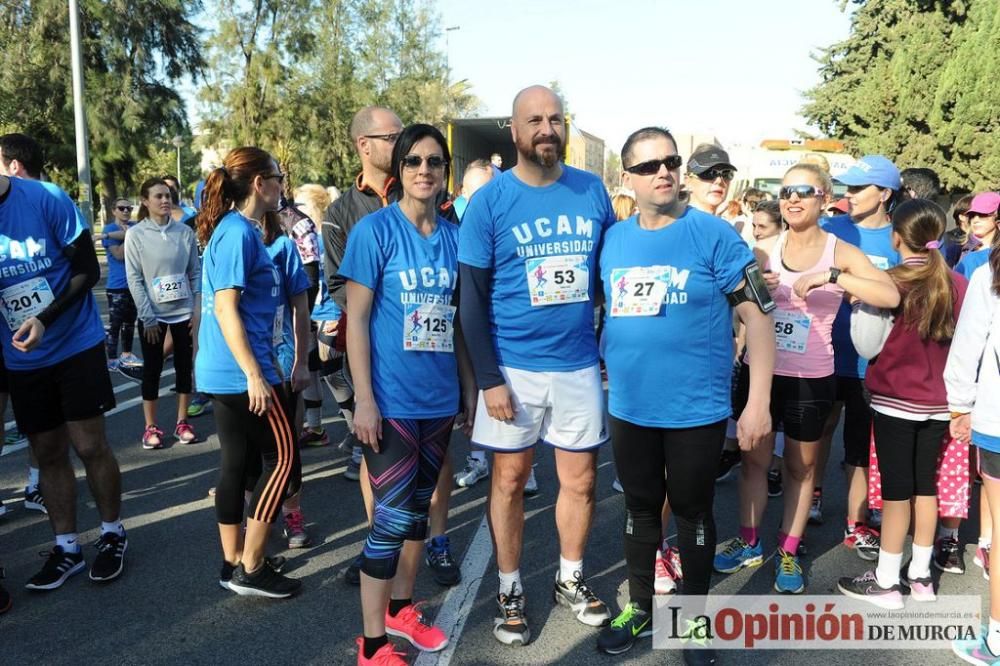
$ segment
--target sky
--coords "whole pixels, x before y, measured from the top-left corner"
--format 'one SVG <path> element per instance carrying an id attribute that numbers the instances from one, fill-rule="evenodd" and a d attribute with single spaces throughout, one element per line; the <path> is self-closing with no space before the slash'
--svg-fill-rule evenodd
<path id="1" fill-rule="evenodd" d="M 810 55 L 849 36 L 850 12 L 840 12 L 840 0 L 573 0 L 484 2 L 480 0 L 437 0 L 443 27 L 459 26 L 446 34 L 452 80 L 468 79 L 483 104 L 484 116 L 509 115 L 513 94 L 527 85 L 558 80 L 576 126 L 602 138 L 616 152 L 632 130 L 649 125 L 665 126 L 677 134 L 713 134 L 727 146 L 735 144 L 753 145 L 765 138 L 795 138 L 794 129 L 810 130 L 799 113 L 804 101 L 801 93 L 819 82 L 816 63 Z"/>

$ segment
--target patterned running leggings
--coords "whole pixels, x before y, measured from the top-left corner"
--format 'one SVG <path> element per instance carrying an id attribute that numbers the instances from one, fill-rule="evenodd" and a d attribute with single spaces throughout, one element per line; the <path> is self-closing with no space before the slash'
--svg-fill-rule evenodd
<path id="1" fill-rule="evenodd" d="M 130 292 L 127 288 L 125 289 L 110 289 L 106 290 L 108 305 L 109 326 L 106 343 L 108 358 L 112 360 L 118 358 L 119 336 L 121 339 L 123 352 L 131 353 L 133 346 L 133 338 L 137 315 L 137 309 Z"/>
<path id="2" fill-rule="evenodd" d="M 362 570 L 371 577 L 384 580 L 391 580 L 395 575 L 404 541 L 411 540 L 421 541 L 426 537 L 429 506 L 447 450 L 454 420 L 454 416 L 434 419 L 383 419 L 380 452 L 375 452 L 370 446 L 363 449 L 374 499 L 373 522 L 363 550 Z"/>

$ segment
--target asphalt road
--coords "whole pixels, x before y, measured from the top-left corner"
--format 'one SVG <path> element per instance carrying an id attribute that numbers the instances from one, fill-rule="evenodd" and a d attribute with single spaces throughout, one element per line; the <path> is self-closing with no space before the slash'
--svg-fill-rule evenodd
<path id="1" fill-rule="evenodd" d="M 333 447 L 303 450 L 304 483 L 303 506 L 314 547 L 287 552 L 277 530 L 269 551 L 290 557 L 289 573 L 304 580 L 304 592 L 293 600 L 275 601 L 239 597 L 218 587 L 217 574 L 221 559 L 212 498 L 207 495 L 217 476 L 218 444 L 211 415 L 193 420 L 202 443 L 144 452 L 139 443 L 143 426 L 138 385 L 114 376 L 119 408 L 107 418 L 108 437 L 122 467 L 124 491 L 123 516 L 130 540 L 123 578 L 106 586 L 93 585 L 84 574 L 74 577 L 56 592 L 30 593 L 22 586 L 40 567 L 53 539 L 46 517 L 20 506 L 27 465 L 26 450 L 9 447 L 0 458 L 0 496 L 6 500 L 8 514 L 0 520 L 0 561 L 7 570 L 6 588 L 14 594 L 14 610 L 0 617 L 0 664 L 354 664 L 354 639 L 361 631 L 359 591 L 343 582 L 343 570 L 359 551 L 367 530 L 357 484 L 343 478 L 348 456 Z M 652 650 L 648 639 L 617 659 L 595 651 L 596 630 L 583 626 L 551 600 L 551 584 L 559 563 L 554 518 L 556 484 L 552 453 L 540 447 L 536 472 L 542 492 L 529 501 L 522 569 L 534 642 L 523 649 L 503 647 L 492 636 L 496 574 L 485 523 L 486 482 L 453 493 L 449 529 L 455 558 L 462 564 L 465 583 L 449 592 L 421 573 L 415 597 L 428 600 L 427 615 L 438 618 L 453 638 L 452 647 L 433 656 L 406 651 L 420 665 L 575 664 L 680 664 L 678 652 Z M 609 446 L 600 451 L 596 515 L 585 564 L 590 582 L 604 599 L 617 606 L 624 598 L 625 571 L 621 540 L 625 503 L 610 487 L 615 476 Z M 826 477 L 826 523 L 807 532 L 810 554 L 805 561 L 810 593 L 832 594 L 839 576 L 860 573 L 868 565 L 840 545 L 844 490 L 835 449 Z M 959 662 L 947 651 L 782 652 L 757 650 L 721 653 L 720 663 L 775 664 L 858 662 L 885 664 L 939 664 Z M 713 579 L 714 592 L 768 594 L 774 577 L 771 561 L 756 569 Z M 963 525 L 969 571 L 963 576 L 945 575 L 940 594 L 987 595 L 986 583 L 972 562 L 976 525 Z M 88 562 L 93 559 L 99 521 L 78 461 L 79 526 Z M 736 534 L 736 479 L 717 485 L 716 515 L 721 540 Z M 327 393 L 322 414 L 332 442 L 340 441 L 346 429 Z M 175 408 L 171 374 L 162 380 L 160 411 L 168 425 Z M 764 537 L 772 542 L 780 512 L 780 499 L 770 500 Z M 469 444 L 457 432 L 450 451 L 456 470 L 461 468 Z"/>

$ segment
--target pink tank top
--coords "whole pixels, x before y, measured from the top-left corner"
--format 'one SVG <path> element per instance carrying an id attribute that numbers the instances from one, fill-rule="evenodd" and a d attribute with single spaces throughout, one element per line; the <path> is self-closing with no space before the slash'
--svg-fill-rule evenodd
<path id="1" fill-rule="evenodd" d="M 770 253 L 766 269 L 779 274 L 779 285 L 771 295 L 777 306 L 774 312 L 777 346 L 774 375 L 804 378 L 819 378 L 834 374 L 834 352 L 832 342 L 832 327 L 843 300 L 844 290 L 839 285 L 827 283 L 810 291 L 804 301 L 795 294 L 792 287 L 802 275 L 828 271 L 834 264 L 834 250 L 838 239 L 832 234 L 828 234 L 823 253 L 815 265 L 801 272 L 791 270 L 781 261 L 788 232 L 782 232 Z"/>

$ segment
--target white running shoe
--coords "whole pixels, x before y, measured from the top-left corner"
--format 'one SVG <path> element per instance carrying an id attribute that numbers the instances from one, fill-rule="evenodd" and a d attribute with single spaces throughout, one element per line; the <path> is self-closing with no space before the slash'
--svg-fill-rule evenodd
<path id="1" fill-rule="evenodd" d="M 480 459 L 470 455 L 466 460 L 466 466 L 462 471 L 455 475 L 455 482 L 458 487 L 470 487 L 474 485 L 479 481 L 489 476 L 489 467 L 488 462 L 484 459 Z"/>

